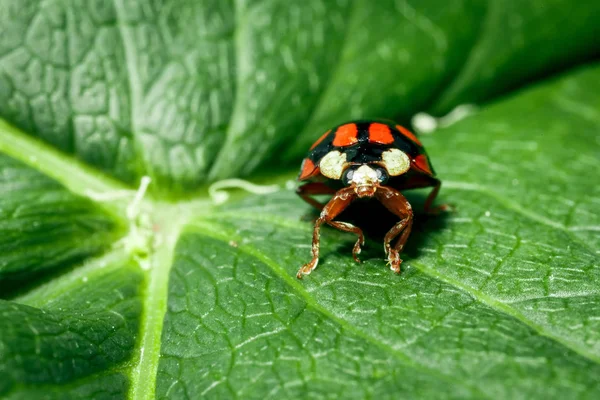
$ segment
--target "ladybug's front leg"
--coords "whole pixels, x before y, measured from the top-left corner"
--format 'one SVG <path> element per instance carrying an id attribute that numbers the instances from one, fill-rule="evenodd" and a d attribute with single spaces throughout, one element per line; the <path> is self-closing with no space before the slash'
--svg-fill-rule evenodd
<path id="1" fill-rule="evenodd" d="M 351 202 L 355 199 L 356 195 L 353 188 L 348 187 L 338 191 L 324 207 L 319 217 L 316 221 L 314 226 L 312 244 L 312 258 L 310 262 L 301 267 L 297 274 L 297 278 L 302 279 L 303 275 L 310 274 L 317 266 L 319 257 L 320 237 L 320 228 L 323 223 L 329 223 L 345 209 L 349 206 Z M 359 241 L 363 238 L 359 237 Z"/>
<path id="2" fill-rule="evenodd" d="M 361 248 L 364 244 L 364 235 L 361 229 L 351 224 L 346 222 L 334 221 L 328 221 L 327 223 L 331 226 L 339 230 L 346 232 L 355 233 L 358 237 L 358 238 L 353 248 L 353 252 L 352 252 L 354 260 L 359 263 L 361 262 L 357 255 L 361 253 Z"/>
<path id="3" fill-rule="evenodd" d="M 413 214 L 411 205 L 400 192 L 392 188 L 383 186 L 385 187 L 379 187 L 375 195 L 378 200 L 391 212 L 402 219 L 389 230 L 384 239 L 384 246 L 391 269 L 395 272 L 399 274 L 402 261 L 400 258 L 400 254 L 410 234 L 413 220 Z M 391 243 L 399 234 L 400 236 L 397 242 L 393 247 Z"/>

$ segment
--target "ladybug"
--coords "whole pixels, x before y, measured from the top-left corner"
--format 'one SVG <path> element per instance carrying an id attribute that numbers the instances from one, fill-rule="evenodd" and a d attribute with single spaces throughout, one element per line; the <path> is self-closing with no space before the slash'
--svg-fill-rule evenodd
<path id="1" fill-rule="evenodd" d="M 441 186 L 441 181 L 436 178 L 433 168 L 422 144 L 416 136 L 407 129 L 397 124 L 377 121 L 355 121 L 342 124 L 327 131 L 312 145 L 307 157 L 303 160 L 298 180 L 305 183 L 297 189 L 298 195 L 308 203 L 321 211 L 319 218 L 315 221 L 312 243 L 312 258 L 310 262 L 302 266 L 296 275 L 299 279 L 313 271 L 317 266 L 319 258 L 320 234 L 320 226 L 325 223 L 342 231 L 356 234 L 358 239 L 353 249 L 353 258 L 359 263 L 358 255 L 364 242 L 364 236 L 361 229 L 346 222 L 333 220 L 356 199 L 375 198 L 400 219 L 387 233 L 384 238 L 384 246 L 390 268 L 399 275 L 401 262 L 400 254 L 410 234 L 413 221 L 413 211 L 407 199 L 401 194 L 400 190 L 430 187 L 434 188 L 425 201 L 425 213 L 435 213 L 447 207 L 431 208 Z M 311 196 L 326 194 L 334 195 L 326 204 L 322 204 Z M 399 238 L 393 246 L 394 238 Z"/>

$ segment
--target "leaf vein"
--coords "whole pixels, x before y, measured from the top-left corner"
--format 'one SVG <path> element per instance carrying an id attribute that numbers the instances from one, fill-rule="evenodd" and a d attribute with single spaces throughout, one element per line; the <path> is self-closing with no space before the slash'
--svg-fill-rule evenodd
<path id="1" fill-rule="evenodd" d="M 563 231 L 569 238 L 573 242 L 583 247 L 591 254 L 595 254 L 595 250 L 591 249 L 588 245 L 572 234 L 572 230 L 568 227 L 562 224 L 552 220 L 524 207 L 520 204 L 509 199 L 487 188 L 487 187 L 476 184 L 449 181 L 445 181 L 444 186 L 449 189 L 451 189 L 477 192 L 488 196 L 497 201 L 508 209 L 524 216 L 534 221 L 550 227 L 556 229 Z"/>
<path id="2" fill-rule="evenodd" d="M 468 286 L 453 278 L 441 274 L 433 269 L 428 267 L 424 264 L 417 261 L 411 261 L 420 271 L 433 278 L 455 287 L 474 298 L 483 304 L 498 312 L 505 314 L 514 318 L 535 331 L 541 336 L 546 337 L 563 346 L 573 351 L 586 359 L 598 364 L 600 364 L 600 357 L 591 353 L 586 349 L 557 336 L 542 326 L 535 323 L 517 310 L 512 307 L 493 298 L 483 293 L 478 290 Z"/>

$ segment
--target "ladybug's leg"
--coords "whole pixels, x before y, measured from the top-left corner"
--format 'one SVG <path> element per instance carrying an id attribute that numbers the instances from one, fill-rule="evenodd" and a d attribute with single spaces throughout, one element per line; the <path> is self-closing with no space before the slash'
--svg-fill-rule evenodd
<path id="1" fill-rule="evenodd" d="M 328 186 L 321 182 L 310 182 L 301 186 L 296 189 L 296 193 L 304 200 L 309 204 L 319 210 L 323 209 L 325 205 L 319 202 L 311 196 L 313 195 L 330 194 L 335 194 L 336 190 Z"/>
<path id="2" fill-rule="evenodd" d="M 375 195 L 378 200 L 391 212 L 396 215 L 401 219 L 397 224 L 390 229 L 384 238 L 384 246 L 391 269 L 398 274 L 400 273 L 400 265 L 402 261 L 400 258 L 400 254 L 411 232 L 413 216 L 412 207 L 403 195 L 398 191 L 392 188 L 383 186 L 379 187 Z M 399 234 L 400 236 L 397 242 L 393 247 L 391 243 Z"/>
<path id="3" fill-rule="evenodd" d="M 312 258 L 310 262 L 302 266 L 296 275 L 300 280 L 305 275 L 309 274 L 317 267 L 319 255 L 320 237 L 320 228 L 323 223 L 329 223 L 345 209 L 355 199 L 356 195 L 352 187 L 348 187 L 337 191 L 330 201 L 325 205 L 319 217 L 316 221 L 314 226 L 312 244 Z"/>
<path id="4" fill-rule="evenodd" d="M 336 228 L 341 231 L 355 233 L 358 237 L 358 238 L 353 248 L 353 257 L 356 262 L 361 263 L 360 258 L 359 260 L 358 255 L 361 251 L 361 246 L 364 245 L 364 237 L 363 233 L 361 229 L 351 224 L 346 222 L 334 221 L 328 221 L 327 223 L 331 226 Z"/>
<path id="5" fill-rule="evenodd" d="M 432 205 L 436 198 L 438 194 L 441 187 L 441 181 L 436 179 L 436 184 L 433 189 L 428 196 L 425 202 L 424 209 L 425 213 L 432 215 L 437 215 L 444 211 L 450 210 L 451 208 L 450 206 L 445 204 L 434 207 Z"/>
<path id="6" fill-rule="evenodd" d="M 390 267 L 393 271 L 399 274 L 400 272 L 400 265 L 402 262 L 400 255 L 407 240 L 411 232 L 413 219 L 410 216 L 406 221 L 402 220 L 391 229 L 386 235 L 384 239 L 384 244 Z M 400 232 L 400 236 L 395 245 L 392 248 L 391 243 Z"/>

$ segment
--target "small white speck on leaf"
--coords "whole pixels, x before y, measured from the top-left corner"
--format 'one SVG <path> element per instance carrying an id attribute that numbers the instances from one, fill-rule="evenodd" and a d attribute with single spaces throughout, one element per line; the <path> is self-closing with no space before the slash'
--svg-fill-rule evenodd
<path id="1" fill-rule="evenodd" d="M 426 113 L 421 112 L 414 115 L 412 120 L 412 124 L 418 132 L 423 133 L 430 133 L 436 130 L 437 124 L 436 118 Z"/>
<path id="2" fill-rule="evenodd" d="M 285 189 L 290 191 L 295 190 L 297 186 L 295 182 L 292 180 L 287 180 L 285 184 Z"/>
<path id="3" fill-rule="evenodd" d="M 279 185 L 257 185 L 245 180 L 239 179 L 227 179 L 216 182 L 209 187 L 209 195 L 215 204 L 220 204 L 225 203 L 229 198 L 229 194 L 224 190 L 229 189 L 241 189 L 253 194 L 263 195 L 275 192 L 279 190 Z"/>
<path id="4" fill-rule="evenodd" d="M 470 104 L 463 104 L 456 107 L 446 115 L 438 118 L 432 116 L 423 112 L 418 113 L 414 115 L 411 122 L 413 127 L 420 133 L 424 133 L 425 134 L 434 132 L 438 128 L 442 128 L 447 127 L 473 114 L 477 111 L 477 106 Z"/>

